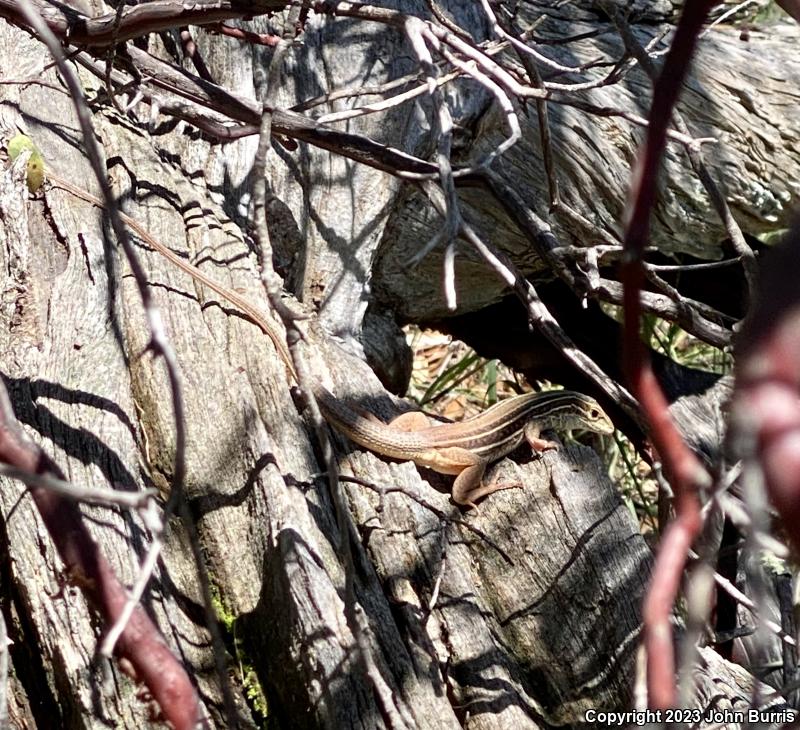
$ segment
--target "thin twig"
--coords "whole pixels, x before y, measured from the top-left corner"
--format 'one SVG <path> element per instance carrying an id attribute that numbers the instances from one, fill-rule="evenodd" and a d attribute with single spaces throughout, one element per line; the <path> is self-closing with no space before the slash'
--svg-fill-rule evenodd
<path id="1" fill-rule="evenodd" d="M 395 493 L 402 494 L 432 513 L 443 523 L 458 525 L 473 533 L 482 541 L 499 554 L 502 559 L 511 567 L 515 564 L 512 558 L 494 541 L 483 531 L 470 522 L 437 507 L 413 491 L 402 486 L 394 485 L 385 487 L 355 476 L 345 475 L 340 475 L 340 481 L 349 482 L 363 486 L 379 494 L 381 501 L 387 495 Z"/>
<path id="2" fill-rule="evenodd" d="M 105 658 L 111 658 L 116 644 L 140 601 L 152 577 L 159 556 L 163 546 L 163 536 L 164 524 L 154 501 L 150 501 L 147 509 L 141 509 L 140 513 L 150 534 L 151 541 L 133 586 L 126 602 L 115 624 L 109 629 L 99 647 L 98 653 Z"/>
<path id="3" fill-rule="evenodd" d="M 218 34 L 241 40 L 252 45 L 261 45 L 269 47 L 274 47 L 278 45 L 280 37 L 273 34 L 258 33 L 241 28 L 231 26 L 226 23 L 209 24 L 205 28 L 206 32 L 212 34 Z"/>
<path id="4" fill-rule="evenodd" d="M 179 35 L 183 52 L 191 61 L 199 76 L 210 83 L 214 83 L 214 80 L 200 52 L 188 26 L 183 26 L 179 28 Z"/>
<path id="5" fill-rule="evenodd" d="M 156 489 L 149 489 L 133 492 L 99 488 L 86 488 L 57 478 L 48 474 L 34 474 L 7 464 L 0 464 L 0 474 L 12 478 L 17 479 L 28 485 L 50 490 L 69 499 L 83 503 L 109 507 L 119 507 L 135 510 L 141 509 L 158 494 Z"/>
<path id="6" fill-rule="evenodd" d="M 408 21 L 406 28 L 406 33 L 427 81 L 428 90 L 434 106 L 434 120 L 433 135 L 437 142 L 436 160 L 440 171 L 440 184 L 444 194 L 445 215 L 442 227 L 432 239 L 417 255 L 419 260 L 442 241 L 445 245 L 444 270 L 444 281 L 445 299 L 449 310 L 454 311 L 457 305 L 456 296 L 454 261 L 455 257 L 455 241 L 461 221 L 461 216 L 450 159 L 452 142 L 453 122 L 448 106 L 437 83 L 437 70 L 426 42 L 423 23 Z M 435 38 L 428 37 L 428 41 L 435 42 Z"/>

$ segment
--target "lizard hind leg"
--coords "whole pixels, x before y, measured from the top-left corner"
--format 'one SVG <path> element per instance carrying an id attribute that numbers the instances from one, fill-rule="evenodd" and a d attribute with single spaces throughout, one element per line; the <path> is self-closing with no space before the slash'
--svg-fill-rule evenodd
<path id="1" fill-rule="evenodd" d="M 408 411 L 396 417 L 390 421 L 388 425 L 393 429 L 405 432 L 412 432 L 430 428 L 432 424 L 429 418 L 421 411 Z"/>
<path id="2" fill-rule="evenodd" d="M 476 501 L 494 492 L 508 489 L 524 487 L 521 482 L 500 482 L 493 480 L 487 484 L 483 483 L 483 478 L 487 464 L 483 462 L 466 467 L 456 478 L 452 491 L 453 500 L 458 504 L 477 510 L 478 508 Z"/>

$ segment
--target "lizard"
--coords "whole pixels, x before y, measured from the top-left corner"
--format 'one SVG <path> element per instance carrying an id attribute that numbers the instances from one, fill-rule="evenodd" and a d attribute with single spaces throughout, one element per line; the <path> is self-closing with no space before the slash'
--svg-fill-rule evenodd
<path id="1" fill-rule="evenodd" d="M 455 476 L 451 494 L 453 501 L 460 506 L 476 508 L 476 500 L 502 489 L 521 486 L 517 484 L 484 483 L 485 471 L 490 464 L 506 456 L 525 440 L 536 453 L 557 448 L 559 444 L 540 438 L 543 432 L 550 429 L 565 430 L 580 428 L 604 434 L 613 433 L 615 427 L 595 399 L 573 391 L 559 390 L 526 393 L 503 400 L 477 415 L 460 422 L 431 424 L 421 411 L 404 413 L 388 423 L 349 405 L 320 384 L 314 384 L 311 389 L 325 420 L 338 431 L 354 442 L 377 454 L 400 460 L 409 460 L 440 473 Z M 225 287 L 161 243 L 131 217 L 121 213 L 122 220 L 147 244 L 177 267 L 236 307 L 264 332 L 272 342 L 280 358 L 296 382 L 297 377 L 288 346 L 275 325 L 258 307 L 236 292 Z M 97 207 L 106 208 L 103 201 L 66 180 L 48 171 L 47 177 L 50 183 Z"/>

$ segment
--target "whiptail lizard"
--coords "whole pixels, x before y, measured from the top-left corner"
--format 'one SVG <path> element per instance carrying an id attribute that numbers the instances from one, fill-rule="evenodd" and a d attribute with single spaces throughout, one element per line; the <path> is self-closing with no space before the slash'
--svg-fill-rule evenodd
<path id="1" fill-rule="evenodd" d="M 378 454 L 401 460 L 409 460 L 443 474 L 456 475 L 451 497 L 457 504 L 474 507 L 476 500 L 497 490 L 520 485 L 512 484 L 483 484 L 483 477 L 487 466 L 505 456 L 526 440 L 535 452 L 557 448 L 557 444 L 539 437 L 547 429 L 564 430 L 578 428 L 609 434 L 615 431 L 612 422 L 593 398 L 571 391 L 554 391 L 524 394 L 501 401 L 480 414 L 460 422 L 432 425 L 422 412 L 405 413 L 387 424 L 374 416 L 363 414 L 336 397 L 321 385 L 314 385 L 313 393 L 327 422 L 354 442 Z M 123 214 L 123 220 L 145 242 L 175 265 L 246 314 L 271 339 L 280 357 L 296 381 L 296 375 L 287 345 L 272 322 L 245 298 L 219 284 L 155 239 L 133 219 Z M 48 179 L 56 186 L 98 207 L 105 208 L 103 201 L 60 177 L 48 173 Z"/>

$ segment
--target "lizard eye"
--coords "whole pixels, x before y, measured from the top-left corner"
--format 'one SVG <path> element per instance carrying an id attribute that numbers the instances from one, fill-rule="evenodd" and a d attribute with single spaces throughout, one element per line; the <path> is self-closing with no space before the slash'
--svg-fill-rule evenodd
<path id="1" fill-rule="evenodd" d="M 590 412 L 590 417 L 593 419 L 598 419 L 600 416 L 599 411 L 596 409 L 591 409 Z"/>

